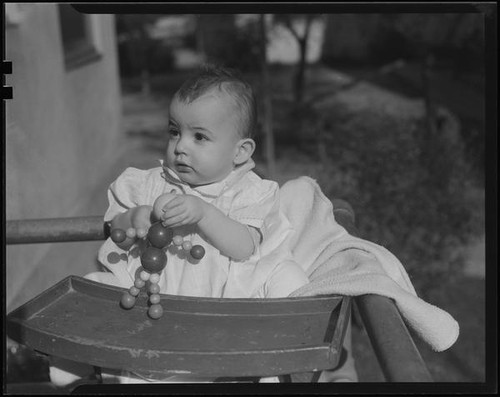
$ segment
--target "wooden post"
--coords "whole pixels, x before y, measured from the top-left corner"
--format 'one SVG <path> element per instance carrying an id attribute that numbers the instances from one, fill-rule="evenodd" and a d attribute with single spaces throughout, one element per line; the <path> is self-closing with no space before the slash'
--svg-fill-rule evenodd
<path id="1" fill-rule="evenodd" d="M 259 22 L 261 40 L 260 41 L 260 52 L 261 58 L 260 60 L 261 66 L 262 84 L 261 84 L 263 119 L 263 128 L 265 136 L 265 154 L 267 162 L 268 172 L 268 178 L 273 179 L 276 174 L 275 155 L 273 127 L 271 94 L 269 88 L 269 74 L 266 51 L 267 47 L 267 36 L 265 22 L 265 14 L 261 14 Z"/>

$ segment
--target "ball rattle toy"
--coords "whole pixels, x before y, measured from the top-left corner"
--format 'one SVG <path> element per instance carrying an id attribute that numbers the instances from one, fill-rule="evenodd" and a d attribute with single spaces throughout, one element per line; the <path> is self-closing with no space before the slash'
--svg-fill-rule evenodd
<path id="1" fill-rule="evenodd" d="M 143 269 L 135 280 L 133 286 L 123 294 L 120 303 L 124 309 L 130 309 L 134 307 L 136 302 L 137 297 L 140 293 L 141 289 L 146 287 L 147 282 L 149 282 L 148 290 L 150 306 L 148 310 L 149 317 L 153 319 L 160 319 L 163 313 L 163 309 L 160 303 L 160 289 L 159 282 L 161 273 L 167 264 L 167 256 L 164 249 L 172 243 L 185 251 L 189 251 L 192 257 L 197 260 L 202 259 L 205 254 L 204 248 L 200 245 L 192 245 L 191 241 L 186 241 L 179 235 L 173 236 L 172 230 L 164 226 L 161 221 L 153 224 L 149 229 L 145 237 L 147 244 L 140 256 L 141 263 Z M 110 234 L 111 239 L 116 243 L 122 243 L 127 237 L 131 237 L 134 233 L 120 229 L 113 229 Z"/>

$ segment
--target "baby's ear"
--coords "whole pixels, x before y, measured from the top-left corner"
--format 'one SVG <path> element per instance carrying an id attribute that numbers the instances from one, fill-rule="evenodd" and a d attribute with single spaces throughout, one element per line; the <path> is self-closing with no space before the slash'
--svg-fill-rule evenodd
<path id="1" fill-rule="evenodd" d="M 239 141 L 237 145 L 237 151 L 234 160 L 234 165 L 239 165 L 245 163 L 252 155 L 255 149 L 256 144 L 253 139 L 247 138 Z"/>

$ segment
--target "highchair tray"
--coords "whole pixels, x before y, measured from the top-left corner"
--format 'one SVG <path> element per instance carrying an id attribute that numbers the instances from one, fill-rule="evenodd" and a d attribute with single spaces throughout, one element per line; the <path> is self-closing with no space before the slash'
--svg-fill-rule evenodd
<path id="1" fill-rule="evenodd" d="M 220 299 L 161 295 L 161 304 L 164 310 L 162 317 L 156 320 L 147 317 L 148 297 L 142 291 L 134 308 L 127 310 L 121 308 L 119 302 L 126 289 L 103 284 L 75 276 L 69 276 L 9 314 L 7 318 L 7 330 L 9 337 L 39 352 L 101 367 L 134 371 L 153 378 L 161 378 L 169 375 L 190 374 L 204 376 L 259 376 L 289 374 L 334 368 L 339 361 L 344 335 L 349 318 L 351 300 L 347 297 L 333 296 L 269 299 Z"/>

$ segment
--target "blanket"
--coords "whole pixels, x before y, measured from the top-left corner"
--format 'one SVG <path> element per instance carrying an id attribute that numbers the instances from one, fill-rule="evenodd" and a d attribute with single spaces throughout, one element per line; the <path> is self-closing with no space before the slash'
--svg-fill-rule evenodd
<path id="1" fill-rule="evenodd" d="M 370 294 L 377 294 L 393 299 L 406 323 L 412 328 L 421 339 L 429 344 L 434 351 L 444 351 L 454 344 L 459 334 L 459 326 L 456 320 L 447 312 L 419 298 L 403 266 L 395 256 L 385 248 L 372 242 L 351 235 L 335 221 L 332 204 L 314 180 L 308 177 L 300 177 L 284 184 L 281 189 L 280 196 L 282 210 L 294 229 L 286 241 L 290 248 L 296 261 L 302 266 L 309 278 L 310 282 L 292 293 L 291 296 L 310 296 L 324 294 L 337 294 L 351 296 Z"/>

